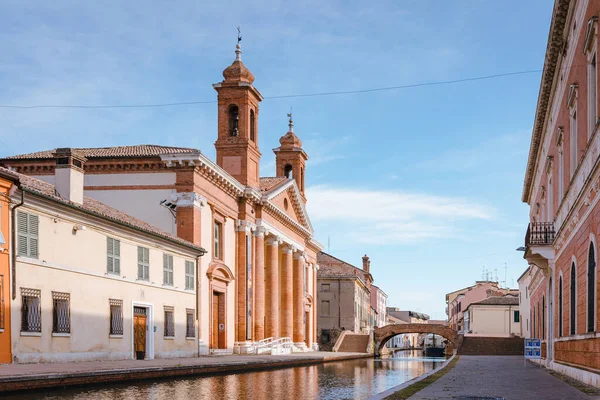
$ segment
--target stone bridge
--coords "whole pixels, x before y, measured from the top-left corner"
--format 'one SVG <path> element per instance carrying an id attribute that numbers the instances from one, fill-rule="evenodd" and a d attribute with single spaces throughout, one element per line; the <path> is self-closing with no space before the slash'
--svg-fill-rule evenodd
<path id="1" fill-rule="evenodd" d="M 380 351 L 389 339 L 399 334 L 419 333 L 428 334 L 434 334 L 439 335 L 447 339 L 453 345 L 454 349 L 458 350 L 462 344 L 463 335 L 448 327 L 440 324 L 417 324 L 412 323 L 408 324 L 397 324 L 389 325 L 379 328 L 374 328 L 374 350 L 376 358 L 380 356 Z"/>

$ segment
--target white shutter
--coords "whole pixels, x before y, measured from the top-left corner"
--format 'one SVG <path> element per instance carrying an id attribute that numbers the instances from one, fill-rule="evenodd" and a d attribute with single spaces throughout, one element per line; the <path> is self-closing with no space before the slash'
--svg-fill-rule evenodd
<path id="1" fill-rule="evenodd" d="M 28 247 L 27 224 L 27 214 L 23 212 L 18 212 L 17 221 L 18 245 L 18 255 L 27 257 L 28 253 Z"/>
<path id="2" fill-rule="evenodd" d="M 112 238 L 107 237 L 107 271 L 110 273 L 114 272 L 113 257 L 112 258 L 113 253 L 113 249 L 114 247 Z"/>
<path id="3" fill-rule="evenodd" d="M 39 217 L 36 215 L 29 215 L 29 225 L 28 229 L 29 233 L 29 257 L 38 259 L 38 248 L 39 243 L 38 239 L 39 229 Z"/>

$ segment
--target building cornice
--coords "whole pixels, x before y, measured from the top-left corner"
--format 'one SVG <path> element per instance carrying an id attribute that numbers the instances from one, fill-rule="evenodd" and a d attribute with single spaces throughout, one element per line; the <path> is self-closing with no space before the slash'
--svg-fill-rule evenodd
<path id="1" fill-rule="evenodd" d="M 531 142 L 525 176 L 522 198 L 523 202 L 529 203 L 532 191 L 533 181 L 542 139 L 550 104 L 553 97 L 554 87 L 556 78 L 557 66 L 563 47 L 567 18 L 569 11 L 570 0 L 555 0 L 554 11 L 550 27 L 547 47 L 541 81 Z"/>

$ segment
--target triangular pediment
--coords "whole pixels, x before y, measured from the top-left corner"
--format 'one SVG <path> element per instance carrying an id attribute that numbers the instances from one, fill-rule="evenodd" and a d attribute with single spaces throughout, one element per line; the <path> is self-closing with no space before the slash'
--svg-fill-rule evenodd
<path id="1" fill-rule="evenodd" d="M 263 203 L 267 203 L 285 216 L 301 226 L 312 234 L 314 231 L 306 210 L 304 202 L 294 179 L 289 179 L 281 184 L 276 185 L 273 189 L 263 193 Z"/>

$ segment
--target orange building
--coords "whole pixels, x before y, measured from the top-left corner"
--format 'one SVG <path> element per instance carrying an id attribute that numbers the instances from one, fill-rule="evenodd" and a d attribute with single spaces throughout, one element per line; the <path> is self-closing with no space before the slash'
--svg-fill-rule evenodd
<path id="1" fill-rule="evenodd" d="M 10 215 L 9 210 L 10 201 L 8 196 L 12 185 L 11 181 L 0 178 L 0 363 L 10 363 L 12 359 L 11 352 L 11 340 L 10 307 L 11 302 L 10 291 L 10 256 L 11 236 L 9 226 Z"/>

